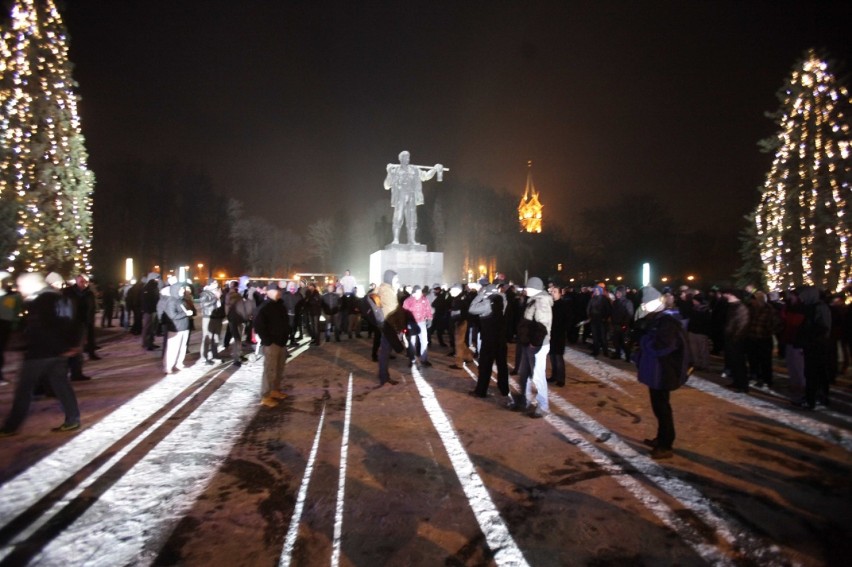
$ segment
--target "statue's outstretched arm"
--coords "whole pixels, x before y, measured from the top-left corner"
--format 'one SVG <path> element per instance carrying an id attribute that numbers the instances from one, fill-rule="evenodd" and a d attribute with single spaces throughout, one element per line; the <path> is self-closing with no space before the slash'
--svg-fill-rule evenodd
<path id="1" fill-rule="evenodd" d="M 437 164 L 431 168 L 427 170 L 420 169 L 419 172 L 421 181 L 427 181 L 433 178 L 437 172 L 439 174 L 443 172 L 443 167 L 441 164 Z"/>

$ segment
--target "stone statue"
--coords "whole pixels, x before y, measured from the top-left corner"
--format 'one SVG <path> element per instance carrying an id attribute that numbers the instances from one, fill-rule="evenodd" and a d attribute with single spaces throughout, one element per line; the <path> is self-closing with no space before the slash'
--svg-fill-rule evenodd
<path id="1" fill-rule="evenodd" d="M 423 204 L 422 182 L 430 180 L 437 174 L 438 181 L 442 182 L 442 175 L 444 171 L 450 171 L 439 164 L 432 166 L 419 166 L 410 164 L 410 155 L 408 151 L 404 151 L 399 154 L 399 164 L 387 164 L 387 176 L 384 182 L 385 190 L 391 189 L 391 204 L 394 209 L 392 222 L 393 236 L 393 244 L 399 244 L 399 233 L 403 223 L 403 216 L 406 225 L 409 245 L 418 245 L 415 238 L 417 225 L 417 214 L 416 207 Z"/>

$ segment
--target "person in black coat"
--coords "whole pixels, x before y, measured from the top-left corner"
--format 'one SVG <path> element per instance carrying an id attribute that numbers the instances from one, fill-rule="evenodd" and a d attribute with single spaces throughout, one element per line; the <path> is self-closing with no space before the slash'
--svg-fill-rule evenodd
<path id="1" fill-rule="evenodd" d="M 266 299 L 260 306 L 254 316 L 254 329 L 261 341 L 264 365 L 261 386 L 261 404 L 267 407 L 274 407 L 278 405 L 279 401 L 288 397 L 281 390 L 285 370 L 286 360 L 288 356 L 287 345 L 290 339 L 290 330 L 288 310 L 281 300 L 281 292 L 277 283 L 270 283 L 266 289 Z"/>
<path id="2" fill-rule="evenodd" d="M 25 319 L 24 334 L 26 349 L 11 410 L 0 432 L 0 436 L 14 435 L 26 419 L 34 392 L 40 381 L 45 380 L 61 404 L 65 414 L 65 422 L 51 431 L 58 432 L 69 432 L 80 428 L 80 413 L 76 397 L 67 376 L 68 358 L 79 353 L 83 329 L 73 315 L 73 310 L 62 307 L 63 295 L 46 284 L 44 277 L 37 273 L 26 273 L 18 278 L 18 288 L 24 298 L 27 312 Z"/>
<path id="3" fill-rule="evenodd" d="M 279 294 L 283 293 L 282 300 L 287 309 L 289 321 L 290 335 L 290 345 L 297 345 L 297 340 L 296 333 L 299 326 L 299 318 L 301 315 L 303 303 L 303 298 L 298 289 L 298 285 L 294 282 L 288 282 L 286 292 L 279 290 Z"/>
<path id="4" fill-rule="evenodd" d="M 471 314 L 478 316 L 480 323 L 480 330 L 481 348 L 478 369 L 478 379 L 475 389 L 468 392 L 471 396 L 483 398 L 487 396 L 487 390 L 490 383 L 492 368 L 495 363 L 497 367 L 497 385 L 501 395 L 509 397 L 510 393 L 508 377 L 506 325 L 505 306 L 505 298 L 494 284 L 484 287 L 472 302 L 469 310 Z"/>
<path id="5" fill-rule="evenodd" d="M 625 360 L 630 361 L 630 352 L 626 345 L 626 339 L 628 338 L 634 317 L 634 308 L 633 304 L 626 296 L 626 290 L 624 286 L 617 286 L 615 294 L 615 299 L 612 305 L 612 313 L 611 317 L 612 329 L 612 341 L 614 351 L 612 357 L 618 359 L 624 356 Z"/>
<path id="6" fill-rule="evenodd" d="M 343 318 L 342 306 L 344 302 L 350 299 L 342 295 L 342 288 L 338 294 L 338 288 L 333 284 L 328 284 L 326 292 L 322 296 L 322 311 L 326 320 L 325 333 L 326 342 L 330 342 L 332 330 L 333 331 L 337 342 L 340 342 L 341 328 L 341 322 Z M 346 319 L 348 322 L 348 314 L 351 310 L 351 306 L 347 304 L 347 315 Z"/>
<path id="7" fill-rule="evenodd" d="M 561 290 L 558 286 L 554 286 L 549 289 L 553 302 L 552 310 L 553 316 L 551 327 L 550 350 L 549 355 L 551 366 L 551 377 L 546 381 L 551 382 L 560 387 L 564 386 L 566 377 L 564 355 L 567 337 L 570 305 L 563 297 Z"/>
<path id="8" fill-rule="evenodd" d="M 97 360 L 101 358 L 95 353 L 94 324 L 96 305 L 96 299 L 85 276 L 78 275 L 74 286 L 64 288 L 63 293 L 74 305 L 75 317 L 78 323 L 84 330 L 86 339 L 84 349 L 88 353 L 90 360 Z M 71 380 L 78 381 L 90 380 L 89 376 L 84 375 L 83 370 L 84 361 L 82 351 L 69 358 L 69 369 L 71 376 Z"/>
<path id="9" fill-rule="evenodd" d="M 311 346 L 320 346 L 319 325 L 319 321 L 322 310 L 322 298 L 315 284 L 311 283 L 307 287 L 303 304 L 308 333 L 311 339 Z"/>
<path id="10" fill-rule="evenodd" d="M 154 338 L 158 324 L 156 318 L 157 305 L 160 298 L 160 284 L 159 275 L 154 272 L 150 273 L 141 293 L 141 315 L 142 327 L 141 331 L 143 348 L 150 351 L 157 348 L 154 344 Z"/>

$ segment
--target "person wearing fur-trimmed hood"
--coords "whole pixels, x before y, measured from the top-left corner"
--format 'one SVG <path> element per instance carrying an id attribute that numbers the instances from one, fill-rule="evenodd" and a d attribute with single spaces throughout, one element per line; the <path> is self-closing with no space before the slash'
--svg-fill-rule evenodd
<path id="1" fill-rule="evenodd" d="M 642 288 L 642 302 L 636 314 L 638 332 L 642 333 L 639 339 L 639 347 L 634 354 L 634 360 L 638 369 L 638 380 L 649 388 L 650 399 L 653 412 L 658 422 L 657 435 L 652 439 L 645 439 L 644 443 L 652 448 L 650 456 L 656 459 L 670 458 L 674 455 L 672 449 L 675 436 L 673 413 L 670 401 L 670 393 L 682 385 L 689 373 L 688 366 L 689 360 L 685 329 L 682 322 L 678 319 L 676 310 L 667 311 L 664 299 L 658 290 L 650 286 Z"/>

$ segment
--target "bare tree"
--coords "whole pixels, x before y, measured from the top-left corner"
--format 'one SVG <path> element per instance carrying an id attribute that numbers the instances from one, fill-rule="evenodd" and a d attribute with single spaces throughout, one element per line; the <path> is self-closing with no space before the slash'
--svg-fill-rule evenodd
<path id="1" fill-rule="evenodd" d="M 309 225 L 305 239 L 307 246 L 320 262 L 321 269 L 326 270 L 332 253 L 334 232 L 331 219 L 321 219 Z"/>
<path id="2" fill-rule="evenodd" d="M 282 232 L 279 242 L 281 249 L 275 274 L 287 277 L 292 273 L 295 265 L 303 261 L 303 240 L 301 236 L 293 230 L 286 228 Z"/>

